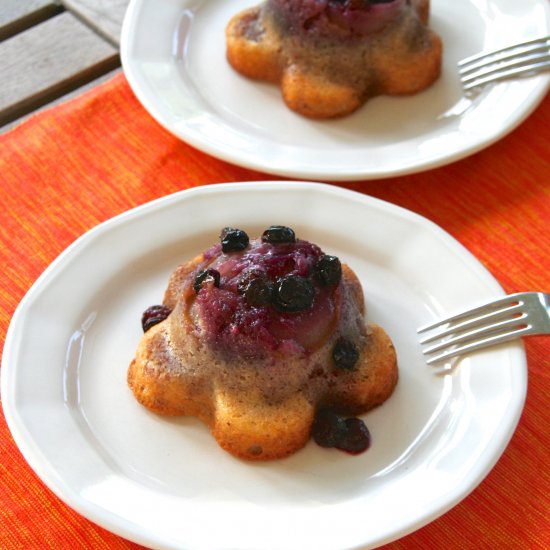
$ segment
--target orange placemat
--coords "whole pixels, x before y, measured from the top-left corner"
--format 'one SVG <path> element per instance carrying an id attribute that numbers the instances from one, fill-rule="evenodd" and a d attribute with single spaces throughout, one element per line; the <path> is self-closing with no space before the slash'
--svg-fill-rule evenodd
<path id="1" fill-rule="evenodd" d="M 8 323 L 19 301 L 47 265 L 78 236 L 97 224 L 128 209 L 168 193 L 195 186 L 222 182 L 278 179 L 229 164 L 205 155 L 168 134 L 141 108 L 121 73 L 105 84 L 72 101 L 39 114 L 0 137 L 0 259 L 3 273 L 0 289 L 0 344 L 3 348 Z M 378 181 L 345 183 L 341 185 L 394 203 L 417 212 L 443 227 L 478 257 L 508 292 L 537 289 L 550 291 L 550 97 L 546 98 L 533 115 L 505 139 L 468 159 L 426 173 Z M 435 522 L 386 547 L 390 550 L 436 548 L 478 549 L 483 548 L 550 549 L 550 500 L 549 447 L 550 405 L 549 401 L 550 339 L 535 337 L 526 342 L 529 371 L 529 388 L 525 410 L 512 441 L 493 470 L 472 494 Z M 13 441 L 2 414 L 0 420 L 0 549 L 68 548 L 129 549 L 138 546 L 108 532 L 75 513 L 49 491 L 27 465 Z"/>

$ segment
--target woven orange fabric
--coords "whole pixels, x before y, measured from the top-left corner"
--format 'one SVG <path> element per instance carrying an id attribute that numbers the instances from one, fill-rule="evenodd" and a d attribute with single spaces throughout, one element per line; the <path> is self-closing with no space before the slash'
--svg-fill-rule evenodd
<path id="1" fill-rule="evenodd" d="M 72 101 L 39 114 L 0 137 L 0 260 L 3 272 L 0 290 L 0 344 L 3 348 L 8 323 L 19 301 L 42 271 L 63 249 L 89 228 L 125 210 L 171 192 L 195 186 L 221 182 L 277 179 L 211 158 L 166 133 L 139 105 L 121 73 L 105 84 Z M 389 201 L 421 214 L 443 227 L 478 257 L 508 292 L 540 289 L 550 292 L 550 96 L 533 115 L 505 139 L 468 159 L 426 173 L 380 181 L 338 184 Z M 385 548 L 392 550 L 425 549 L 539 549 L 550 548 L 550 482 L 549 465 L 550 387 L 549 339 L 535 337 L 526 342 L 529 370 L 529 388 L 525 410 L 512 441 L 492 472 L 471 495 L 435 522 Z M 48 490 L 26 464 L 13 441 L 2 414 L 0 421 L 0 549 L 58 549 L 63 548 L 126 549 L 139 547 L 108 532 L 76 514 Z"/>

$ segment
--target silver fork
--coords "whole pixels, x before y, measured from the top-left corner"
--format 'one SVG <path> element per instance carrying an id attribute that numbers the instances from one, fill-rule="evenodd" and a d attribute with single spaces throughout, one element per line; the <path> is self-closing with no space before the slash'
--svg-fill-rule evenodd
<path id="1" fill-rule="evenodd" d="M 423 349 L 423 353 L 429 356 L 427 363 L 434 364 L 466 353 L 525 336 L 532 335 L 550 334 L 550 294 L 539 292 L 524 292 L 510 295 L 421 327 L 416 331 L 420 334 L 432 333 L 419 340 L 421 345 L 431 344 Z"/>
<path id="2" fill-rule="evenodd" d="M 516 77 L 537 74 L 550 68 L 550 35 L 544 37 L 517 44 L 491 52 L 473 55 L 458 62 L 458 69 L 460 78 L 464 91 L 470 91 L 490 83 Z"/>

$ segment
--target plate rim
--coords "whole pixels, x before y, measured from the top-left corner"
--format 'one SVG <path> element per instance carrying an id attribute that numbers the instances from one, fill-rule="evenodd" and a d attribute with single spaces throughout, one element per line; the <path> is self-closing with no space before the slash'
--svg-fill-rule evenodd
<path id="1" fill-rule="evenodd" d="M 502 289 L 494 277 L 468 249 L 441 227 L 423 216 L 400 206 L 356 191 L 316 182 L 256 181 L 223 183 L 196 187 L 173 193 L 153 200 L 130 209 L 102 222 L 84 233 L 57 256 L 35 281 L 16 308 L 7 331 L 2 358 L 2 368 L 0 372 L 0 390 L 3 397 L 2 404 L 7 424 L 22 455 L 44 484 L 61 500 L 88 519 L 123 537 L 141 544 L 153 544 L 160 548 L 172 548 L 162 537 L 145 529 L 136 530 L 136 525 L 126 518 L 115 518 L 108 512 L 85 499 L 61 478 L 52 475 L 51 468 L 40 460 L 43 454 L 33 437 L 29 435 L 24 422 L 9 398 L 10 384 L 14 385 L 13 378 L 17 375 L 13 359 L 17 349 L 16 340 L 22 337 L 17 329 L 27 309 L 32 306 L 33 299 L 43 291 L 42 286 L 48 282 L 63 261 L 68 260 L 84 246 L 88 246 L 114 225 L 120 225 L 132 219 L 165 207 L 171 207 L 190 196 L 221 192 L 229 192 L 233 189 L 255 193 L 264 189 L 311 190 L 353 198 L 365 204 L 391 210 L 424 227 L 439 239 L 452 246 L 456 253 L 469 261 L 469 267 L 500 295 Z M 510 351 L 521 364 L 517 367 L 524 373 L 523 386 L 515 396 L 515 419 L 506 426 L 498 447 L 498 452 L 493 452 L 490 460 L 476 469 L 476 474 L 469 484 L 457 486 L 450 499 L 445 499 L 445 506 L 439 506 L 419 522 L 414 518 L 393 533 L 391 537 L 376 543 L 386 543 L 413 532 L 444 514 L 473 491 L 492 469 L 506 448 L 519 422 L 525 399 L 527 387 L 527 363 L 523 345 L 519 343 Z"/>
<path id="2" fill-rule="evenodd" d="M 132 33 L 140 14 L 139 10 L 151 0 L 130 0 L 123 21 L 120 44 L 121 64 L 127 80 L 135 96 L 152 117 L 166 130 L 179 139 L 202 152 L 226 162 L 248 169 L 260 171 L 273 176 L 297 178 L 303 180 L 328 181 L 338 181 L 381 180 L 418 173 L 441 167 L 468 157 L 481 151 L 504 138 L 524 122 L 536 109 L 544 99 L 550 89 L 550 74 L 544 73 L 536 76 L 536 86 L 529 95 L 529 99 L 515 105 L 515 116 L 506 126 L 500 126 L 488 135 L 479 136 L 473 141 L 449 153 L 443 152 L 426 159 L 422 162 L 414 162 L 390 168 L 346 169 L 328 171 L 309 166 L 291 167 L 280 167 L 273 163 L 268 165 L 249 154 L 246 158 L 234 147 L 230 151 L 213 144 L 199 132 L 186 130 L 182 131 L 181 124 L 176 128 L 164 115 L 162 111 L 150 97 L 142 83 L 144 77 L 134 64 L 131 52 Z M 505 82 L 498 85 L 506 86 L 510 83 Z M 547 6 L 547 18 L 550 11 Z"/>

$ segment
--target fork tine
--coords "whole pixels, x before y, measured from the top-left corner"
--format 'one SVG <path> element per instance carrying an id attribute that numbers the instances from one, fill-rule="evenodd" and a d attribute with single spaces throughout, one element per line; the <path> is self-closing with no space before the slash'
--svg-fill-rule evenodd
<path id="1" fill-rule="evenodd" d="M 531 46 L 544 48 L 550 41 L 550 35 L 546 35 L 548 36 L 542 37 L 506 47 L 490 52 L 482 52 L 465 58 L 458 62 L 458 67 L 463 67 L 470 64 L 487 57 L 492 57 L 500 55 L 506 57 L 507 54 L 521 48 L 526 48 L 529 50 Z"/>
<path id="2" fill-rule="evenodd" d="M 484 78 L 481 78 L 463 85 L 463 90 L 468 91 L 492 82 L 510 79 L 511 77 L 526 76 L 537 73 L 550 68 L 550 57 L 548 60 L 528 65 L 515 69 L 511 69 L 503 72 L 497 71 L 493 74 Z"/>
<path id="3" fill-rule="evenodd" d="M 544 52 L 531 54 L 527 56 L 513 56 L 505 60 L 498 59 L 493 62 L 489 62 L 464 69 L 459 71 L 462 81 L 466 82 L 490 75 L 491 74 L 519 67 L 523 67 L 527 64 L 533 64 L 538 62 L 542 62 L 550 60 L 550 48 L 546 47 Z"/>
<path id="4" fill-rule="evenodd" d="M 501 306 L 506 305 L 511 306 L 515 306 L 522 303 L 521 301 L 525 294 L 526 293 L 516 293 L 482 304 L 474 308 L 460 312 L 456 314 L 429 324 L 424 325 L 417 329 L 418 334 L 432 330 L 443 325 L 480 315 L 496 310 Z"/>
<path id="5" fill-rule="evenodd" d="M 504 80 L 513 77 L 524 76 L 537 73 L 550 68 L 550 35 L 513 45 L 490 52 L 483 52 L 464 59 L 458 62 L 458 72 L 465 92 L 482 86 L 491 82 Z"/>
<path id="6" fill-rule="evenodd" d="M 550 52 L 550 44 L 540 45 L 520 52 L 513 52 L 503 56 L 496 56 L 489 54 L 477 61 L 463 65 L 458 64 L 459 74 L 463 79 L 468 78 L 477 71 L 493 67 L 497 68 L 512 67 L 530 60 L 544 59 Z"/>
<path id="7" fill-rule="evenodd" d="M 520 317 L 515 317 L 502 321 L 479 327 L 475 329 L 464 332 L 454 333 L 455 335 L 449 338 L 444 339 L 438 343 L 424 349 L 424 354 L 429 354 L 454 345 L 459 344 L 466 343 L 473 340 L 478 340 L 480 336 L 483 336 L 498 332 L 502 335 L 502 329 L 507 329 L 511 327 L 516 326 L 522 329 L 526 327 L 528 328 L 531 326 L 526 322 L 527 314 L 525 314 Z"/>
<path id="8" fill-rule="evenodd" d="M 478 341 L 451 349 L 428 359 L 426 362 L 429 365 L 464 354 L 464 353 L 474 351 L 516 339 L 522 336 L 529 334 L 532 330 L 532 328 L 527 326 L 519 329 L 502 334 L 492 336 L 480 341 Z"/>
<path id="9" fill-rule="evenodd" d="M 447 328 L 435 331 L 430 335 L 425 337 L 420 340 L 420 344 L 424 345 L 435 340 L 470 329 L 474 329 L 479 326 L 488 326 L 486 322 L 499 318 L 505 318 L 504 320 L 512 319 L 516 321 L 525 318 L 525 314 L 521 315 L 514 314 L 521 311 L 522 304 L 521 302 L 511 306 L 499 308 L 492 311 L 488 310 L 488 313 L 480 314 L 461 322 L 451 322 Z"/>
<path id="10" fill-rule="evenodd" d="M 427 364 L 431 365 L 466 353 L 525 336 L 550 334 L 550 294 L 539 292 L 519 292 L 495 300 L 419 328 L 418 334 L 434 331 L 420 340 L 420 345 L 431 344 L 423 349 L 423 354 L 427 356 Z"/>

